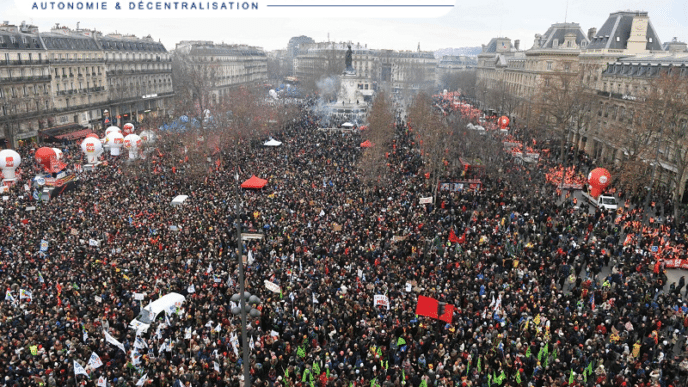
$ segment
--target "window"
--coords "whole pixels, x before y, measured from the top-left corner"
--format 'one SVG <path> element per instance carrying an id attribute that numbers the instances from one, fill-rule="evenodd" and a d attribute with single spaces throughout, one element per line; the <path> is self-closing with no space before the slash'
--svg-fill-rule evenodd
<path id="1" fill-rule="evenodd" d="M 548 70 L 552 70 L 552 68 L 553 62 L 547 62 L 546 65 L 546 69 Z"/>

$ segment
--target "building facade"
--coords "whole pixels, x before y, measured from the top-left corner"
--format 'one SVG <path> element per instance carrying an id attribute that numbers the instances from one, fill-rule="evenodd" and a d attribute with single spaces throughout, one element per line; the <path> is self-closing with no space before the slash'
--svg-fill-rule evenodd
<path id="1" fill-rule="evenodd" d="M 630 60 L 634 58 L 647 58 L 655 53 L 661 57 L 665 52 L 647 13 L 642 11 L 619 11 L 611 14 L 599 30 L 592 29 L 593 36 L 587 48 L 581 52 L 579 59 L 582 66 L 587 70 L 582 81 L 587 89 L 591 90 L 593 100 L 589 127 L 574 134 L 574 141 L 589 154 L 604 159 L 616 157 L 618 148 L 608 134 L 611 125 L 619 119 L 617 113 L 622 105 L 633 104 L 634 99 L 647 92 L 647 81 L 654 70 L 649 65 L 649 72 L 644 70 L 635 73 L 627 78 L 609 71 L 609 66 L 623 58 Z M 629 108 L 624 106 L 623 118 Z M 613 69 L 624 66 L 616 65 Z M 658 62 L 654 61 L 656 67 Z"/>
<path id="2" fill-rule="evenodd" d="M 16 146 L 20 140 L 36 140 L 39 135 L 50 137 L 66 135 L 65 139 L 75 139 L 69 134 L 82 133 L 84 129 L 97 129 L 102 127 L 105 110 L 111 110 L 110 116 L 119 120 L 112 122 L 121 125 L 128 122 L 139 122 L 148 114 L 164 113 L 172 104 L 173 90 L 172 86 L 170 56 L 162 44 L 154 41 L 149 37 L 141 39 L 131 36 L 110 35 L 104 36 L 98 31 L 79 29 L 73 30 L 64 26 L 57 25 L 48 32 L 40 33 L 37 27 L 23 24 L 16 26 L 5 23 L 0 26 L 0 146 L 11 147 Z"/>
<path id="3" fill-rule="evenodd" d="M 173 103 L 172 67 L 171 56 L 162 44 L 153 40 L 150 36 L 143 38 L 129 35 L 109 34 L 104 36 L 97 34 L 97 41 L 104 53 L 107 81 L 108 96 L 107 105 L 111 116 L 121 123 L 132 122 L 141 122 L 146 117 L 164 116 Z"/>
<path id="4" fill-rule="evenodd" d="M 73 31 L 65 27 L 56 26 L 48 33 L 44 33 L 40 35 L 49 56 L 52 79 L 51 86 L 54 109 L 54 125 L 61 126 L 75 126 L 86 127 L 95 125 L 101 117 L 101 111 L 108 99 L 106 87 L 106 75 L 104 63 L 104 55 L 97 43 L 93 31 Z M 50 131 L 50 135 L 57 134 Z"/>
<path id="5" fill-rule="evenodd" d="M 213 83 L 209 92 L 212 103 L 216 103 L 221 99 L 228 95 L 233 88 L 244 85 L 263 83 L 268 80 L 267 66 L 268 60 L 267 54 L 262 48 L 244 45 L 217 44 L 207 41 L 182 41 L 176 45 L 176 50 L 180 55 L 185 55 L 191 65 L 205 67 L 205 73 L 213 77 Z"/>
<path id="6" fill-rule="evenodd" d="M 300 46 L 300 52 L 294 60 L 294 74 L 300 80 L 310 80 L 317 82 L 328 77 L 340 75 L 344 69 L 344 59 L 350 45 L 352 52 L 352 66 L 360 80 L 360 86 L 362 90 L 375 90 L 380 87 L 384 87 L 392 91 L 410 90 L 417 91 L 422 88 L 431 88 L 436 85 L 437 77 L 437 61 L 432 52 L 420 51 L 402 51 L 369 49 L 366 44 L 341 42 L 322 42 L 311 44 L 304 44 Z"/>
<path id="7" fill-rule="evenodd" d="M 10 147 L 18 141 L 36 137 L 39 130 L 48 126 L 52 116 L 53 108 L 50 64 L 48 54 L 35 26 L 24 25 L 17 26 L 4 24 L 0 26 L 0 147 Z"/>

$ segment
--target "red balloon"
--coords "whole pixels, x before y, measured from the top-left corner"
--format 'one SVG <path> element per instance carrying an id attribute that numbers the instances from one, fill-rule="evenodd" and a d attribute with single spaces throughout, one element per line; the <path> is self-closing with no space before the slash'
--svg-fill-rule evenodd
<path id="1" fill-rule="evenodd" d="M 506 116 L 501 116 L 499 120 L 499 124 L 501 128 L 502 129 L 506 129 L 508 126 L 510 122 L 509 118 Z"/>
<path id="2" fill-rule="evenodd" d="M 591 187 L 591 196 L 595 197 L 599 196 L 610 183 L 611 181 L 611 175 L 609 171 L 603 168 L 596 168 L 589 173 L 588 178 L 588 182 Z"/>
<path id="3" fill-rule="evenodd" d="M 50 162 L 52 158 L 56 158 L 57 155 L 53 149 L 48 147 L 40 147 L 35 153 L 35 158 L 39 165 L 43 166 L 46 171 L 50 170 Z"/>

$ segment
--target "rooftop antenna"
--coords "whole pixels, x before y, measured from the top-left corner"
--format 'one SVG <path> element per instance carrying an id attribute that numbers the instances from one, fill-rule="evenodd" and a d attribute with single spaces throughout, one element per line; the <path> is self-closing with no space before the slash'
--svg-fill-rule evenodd
<path id="1" fill-rule="evenodd" d="M 565 23 L 564 21 L 565 25 L 567 21 L 567 17 L 568 9 L 569 1 L 567 0 L 566 4 L 565 15 Z"/>

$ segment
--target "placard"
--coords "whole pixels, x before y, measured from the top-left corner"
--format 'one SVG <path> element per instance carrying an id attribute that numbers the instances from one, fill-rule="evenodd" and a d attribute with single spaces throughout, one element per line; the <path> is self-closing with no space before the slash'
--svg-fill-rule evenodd
<path id="1" fill-rule="evenodd" d="M 264 283 L 267 289 L 273 292 L 278 294 L 282 292 L 281 291 L 280 286 L 270 281 L 266 280 L 265 279 Z"/>
<path id="2" fill-rule="evenodd" d="M 388 310 L 390 309 L 389 300 L 387 296 L 383 295 L 375 295 L 374 298 L 374 306 L 381 306 L 386 307 L 387 311 Z"/>
<path id="3" fill-rule="evenodd" d="M 432 204 L 433 202 L 433 197 L 431 196 L 429 197 L 421 197 L 419 201 L 419 204 Z"/>
<path id="4" fill-rule="evenodd" d="M 144 300 L 145 296 L 145 294 L 143 293 L 134 293 L 134 299 L 137 300 L 141 301 Z"/>

